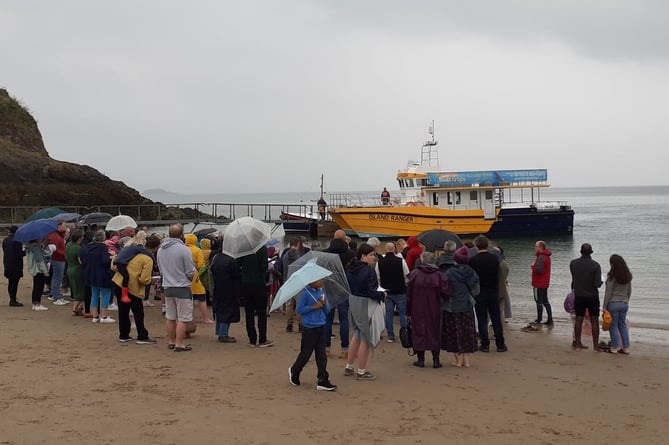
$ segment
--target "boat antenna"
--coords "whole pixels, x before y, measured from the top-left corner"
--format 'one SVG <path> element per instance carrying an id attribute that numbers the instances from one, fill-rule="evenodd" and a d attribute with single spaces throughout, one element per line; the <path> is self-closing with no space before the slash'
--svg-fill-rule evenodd
<path id="1" fill-rule="evenodd" d="M 438 152 L 437 146 L 439 142 L 435 140 L 434 119 L 428 129 L 431 139 L 429 139 L 423 144 L 421 152 L 421 166 L 426 167 L 439 167 Z"/>

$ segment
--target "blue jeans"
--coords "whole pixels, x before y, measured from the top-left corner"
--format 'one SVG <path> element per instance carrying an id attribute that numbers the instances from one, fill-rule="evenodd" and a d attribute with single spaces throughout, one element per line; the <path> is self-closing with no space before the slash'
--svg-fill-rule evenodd
<path id="1" fill-rule="evenodd" d="M 56 261 L 52 261 L 51 264 L 52 271 L 52 275 L 50 285 L 50 292 L 53 297 L 54 301 L 62 298 L 60 291 L 63 280 L 65 269 L 65 262 Z"/>
<path id="2" fill-rule="evenodd" d="M 396 307 L 399 317 L 400 327 L 407 327 L 406 306 L 406 294 L 388 294 L 385 300 L 386 313 L 385 318 L 385 326 L 387 331 L 388 339 L 394 341 L 395 337 L 393 321 L 394 312 Z"/>
<path id="3" fill-rule="evenodd" d="M 622 348 L 627 349 L 630 347 L 629 333 L 626 322 L 626 317 L 628 310 L 628 304 L 624 302 L 609 302 L 606 309 L 611 313 L 612 321 L 610 329 L 611 343 L 612 349 L 620 349 L 622 340 Z"/>
<path id="4" fill-rule="evenodd" d="M 215 330 L 216 336 L 221 337 L 227 337 L 229 333 L 229 331 L 230 323 L 218 322 L 217 321 Z"/>
<path id="5" fill-rule="evenodd" d="M 349 321 L 348 317 L 349 307 L 348 298 L 345 301 L 337 305 L 336 308 L 339 315 L 339 331 L 341 344 L 341 348 L 344 350 L 348 349 L 349 345 Z M 334 308 L 331 309 L 326 318 L 325 341 L 328 348 L 331 346 L 331 339 L 334 316 Z"/>
<path id="6" fill-rule="evenodd" d="M 95 287 L 91 286 L 91 307 L 97 308 L 99 303 L 101 308 L 108 308 L 110 301 L 112 292 L 112 288 L 107 288 Z"/>

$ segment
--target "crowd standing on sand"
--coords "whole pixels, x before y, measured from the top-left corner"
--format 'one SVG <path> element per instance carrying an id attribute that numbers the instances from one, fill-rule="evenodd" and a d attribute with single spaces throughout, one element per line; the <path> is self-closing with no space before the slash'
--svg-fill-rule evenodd
<path id="1" fill-rule="evenodd" d="M 267 331 L 270 304 L 280 285 L 290 277 L 291 265 L 310 250 L 307 239 L 291 238 L 283 253 L 268 245 L 235 259 L 222 251 L 223 235 L 198 237 L 184 232 L 180 224 L 170 226 L 167 236 L 148 235 L 148 228 L 127 227 L 120 231 L 106 232 L 93 224 L 81 230 L 60 220 L 55 231 L 44 238 L 23 243 L 13 240 L 18 227 L 12 227 L 3 242 L 4 268 L 10 307 L 23 307 L 16 294 L 24 269 L 24 256 L 32 283 L 32 311 L 49 311 L 41 301 L 46 294 L 54 306 L 70 305 L 67 296 L 72 296 L 72 315 L 99 324 L 117 323 L 109 311 L 118 311 L 118 341 L 149 345 L 155 344 L 144 323 L 144 307 L 151 306 L 150 291 L 154 287 L 156 298 L 161 298 L 167 333 L 167 348 L 175 353 L 194 350 L 186 341 L 195 330 L 194 301 L 203 324 L 215 324 L 215 334 L 219 343 L 237 343 L 230 326 L 241 321 L 241 310 L 243 306 L 249 347 L 273 347 Z M 342 374 L 367 382 L 377 378 L 369 368 L 370 352 L 377 347 L 385 331 L 387 343 L 396 343 L 395 314 L 401 331 L 411 326 L 416 368 L 425 368 L 426 350 L 432 354 L 432 368 L 441 368 L 441 350 L 454 354 L 451 366 L 470 368 L 472 352 L 490 352 L 489 324 L 493 325 L 496 352 L 507 352 L 503 321 L 511 315 L 507 285 L 508 269 L 501 246 L 492 247 L 483 234 L 459 248 L 452 239 L 435 252 L 427 251 L 415 236 L 386 243 L 381 254 L 381 242 L 373 237 L 358 246 L 339 229 L 324 252 L 338 255 L 351 293 L 348 299 L 331 306 L 321 279 L 310 282 L 285 306 L 286 332 L 298 331 L 302 336 L 299 355 L 289 369 L 289 382 L 300 386 L 300 374 L 313 353 L 316 357 L 318 390 L 336 391 L 327 370 L 335 313 L 339 316 L 340 358 L 346 360 Z M 616 253 L 609 258 L 610 268 L 606 276 L 603 306 L 598 293 L 603 283 L 600 265 L 592 259 L 593 247 L 586 242 L 580 247 L 581 256 L 570 262 L 572 292 L 565 301 L 565 309 L 573 315 L 573 349 L 588 349 L 582 342 L 584 320 L 589 320 L 594 351 L 601 351 L 609 346 L 599 340 L 599 319 L 601 306 L 612 315 L 610 353 L 630 354 L 630 341 L 626 318 L 631 294 L 632 275 L 624 259 Z M 541 324 L 551 328 L 554 323 L 549 293 L 552 254 L 545 241 L 535 242 L 535 259 L 530 268 L 537 318 L 522 330 L 537 333 Z M 137 338 L 130 335 L 134 326 Z"/>

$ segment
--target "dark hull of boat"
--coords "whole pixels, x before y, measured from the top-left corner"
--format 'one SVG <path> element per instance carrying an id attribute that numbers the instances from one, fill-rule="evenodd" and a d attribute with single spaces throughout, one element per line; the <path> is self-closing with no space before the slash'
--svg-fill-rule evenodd
<path id="1" fill-rule="evenodd" d="M 551 211 L 541 211 L 535 208 L 502 209 L 498 215 L 498 219 L 493 225 L 489 233 L 491 235 L 559 234 L 573 234 L 574 212 L 569 206 L 563 206 L 558 209 Z"/>

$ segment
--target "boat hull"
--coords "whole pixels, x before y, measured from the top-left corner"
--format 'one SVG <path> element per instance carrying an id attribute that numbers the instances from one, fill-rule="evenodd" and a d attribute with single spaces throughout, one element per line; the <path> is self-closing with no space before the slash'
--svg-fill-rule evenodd
<path id="1" fill-rule="evenodd" d="M 543 212 L 531 207 L 496 210 L 496 219 L 485 219 L 483 209 L 453 211 L 445 209 L 425 207 L 383 207 L 349 207 L 331 208 L 329 212 L 334 222 L 348 234 L 365 238 L 374 236 L 380 238 L 413 236 L 430 229 L 444 229 L 465 236 L 471 236 L 480 234 L 509 235 L 523 235 L 537 233 L 553 233 L 557 234 L 572 233 L 574 211 L 567 207 L 549 212 Z"/>

